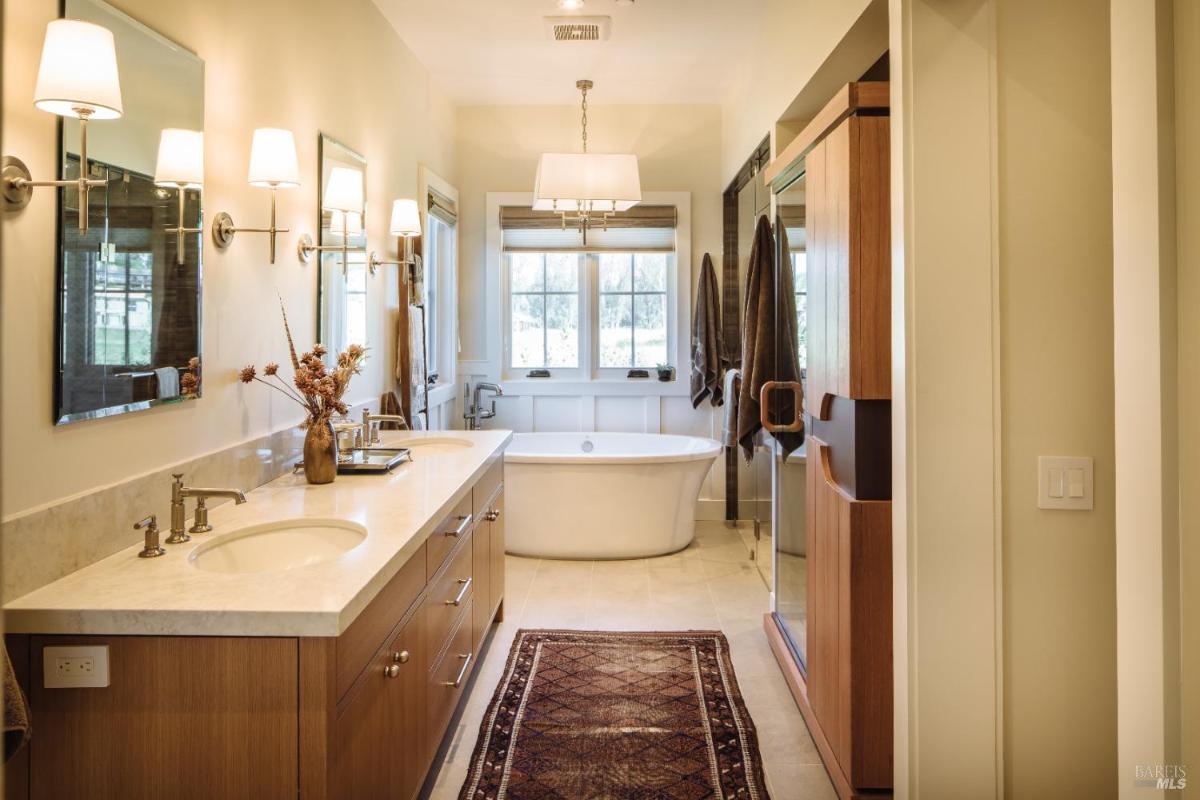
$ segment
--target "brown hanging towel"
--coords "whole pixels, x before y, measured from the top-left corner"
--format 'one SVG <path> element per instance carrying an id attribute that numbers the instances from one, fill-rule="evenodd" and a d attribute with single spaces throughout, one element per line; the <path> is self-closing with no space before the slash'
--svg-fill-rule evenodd
<path id="1" fill-rule="evenodd" d="M 716 275 L 710 254 L 704 253 L 694 309 L 691 343 L 691 396 L 693 407 L 697 409 L 706 396 L 710 398 L 711 405 L 718 406 L 723 402 L 723 375 L 726 365 L 723 359 L 724 347 L 721 323 L 720 298 Z"/>
<path id="2" fill-rule="evenodd" d="M 2 679 L 3 701 L 3 727 L 4 759 L 5 763 L 28 742 L 32 732 L 29 709 L 23 690 L 17 682 L 6 646 L 0 645 L 3 652 L 3 675 Z"/>
<path id="3" fill-rule="evenodd" d="M 759 399 L 762 385 L 768 381 L 800 382 L 794 287 L 790 264 L 777 266 L 775 241 L 768 218 L 764 215 L 758 219 L 749 262 L 744 320 L 742 359 L 743 376 L 739 398 L 738 419 L 738 441 L 748 462 L 753 458 L 754 437 L 761 428 Z M 795 399 L 790 392 L 779 392 L 774 421 L 790 420 L 803 410 L 795 407 Z M 796 432 L 771 434 L 781 445 L 786 457 L 804 442 L 804 430 Z M 787 246 L 784 233 L 784 253 Z"/>
<path id="4" fill-rule="evenodd" d="M 404 416 L 399 400 L 394 392 L 390 391 L 382 393 L 380 400 L 380 414 L 387 415 L 395 415 Z M 407 423 L 391 421 L 385 421 L 380 423 L 380 430 L 401 430 L 409 428 Z"/>

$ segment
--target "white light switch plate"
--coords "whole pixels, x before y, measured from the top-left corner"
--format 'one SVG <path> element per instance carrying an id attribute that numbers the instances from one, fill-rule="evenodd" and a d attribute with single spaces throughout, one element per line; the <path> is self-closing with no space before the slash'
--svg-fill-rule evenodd
<path id="1" fill-rule="evenodd" d="M 109 673 L 109 649 L 107 645 L 101 646 L 48 646 L 43 648 L 44 688 L 104 688 L 110 686 Z"/>
<path id="2" fill-rule="evenodd" d="M 1039 456 L 1038 461 L 1038 507 L 1044 509 L 1071 510 L 1092 510 L 1094 506 L 1093 458 L 1087 457 L 1061 457 Z"/>

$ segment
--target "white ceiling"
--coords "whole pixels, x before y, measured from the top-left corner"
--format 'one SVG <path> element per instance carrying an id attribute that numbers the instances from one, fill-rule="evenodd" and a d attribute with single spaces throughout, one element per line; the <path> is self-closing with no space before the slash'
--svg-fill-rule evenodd
<path id="1" fill-rule="evenodd" d="M 633 6 L 618 5 L 614 0 L 587 0 L 582 11 L 570 12 L 559 9 L 556 0 L 373 0 L 431 74 L 433 81 L 459 105 L 561 104 L 578 102 L 575 80 L 586 77 L 596 82 L 590 98 L 595 104 L 722 103 L 740 86 L 740 64 L 759 40 L 763 0 L 637 0 Z M 612 37 L 606 42 L 552 42 L 545 37 L 543 16 L 606 15 L 612 17 Z"/>

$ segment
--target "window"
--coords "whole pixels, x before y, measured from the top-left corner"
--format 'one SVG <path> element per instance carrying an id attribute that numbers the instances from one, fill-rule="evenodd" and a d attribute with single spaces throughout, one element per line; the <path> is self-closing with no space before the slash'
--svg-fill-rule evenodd
<path id="1" fill-rule="evenodd" d="M 93 309 L 93 333 L 92 364 L 117 366 L 147 365 L 151 363 L 152 325 L 153 253 L 124 252 L 118 253 L 113 260 L 99 262 L 96 269 L 92 295 Z"/>
<path id="2" fill-rule="evenodd" d="M 791 255 L 791 262 L 797 319 L 798 361 L 801 369 L 806 369 L 807 337 L 807 318 L 806 252 L 792 250 Z"/>
<path id="3" fill-rule="evenodd" d="M 667 294 L 668 280 L 668 257 L 661 253 L 603 253 L 598 256 L 599 282 L 599 355 L 598 364 L 600 368 L 639 368 L 654 367 L 668 362 Z"/>
<path id="4" fill-rule="evenodd" d="M 580 255 L 571 253 L 522 253 L 510 253 L 507 259 L 509 275 L 510 299 L 510 366 L 515 369 L 578 369 L 580 365 L 580 296 L 579 287 Z"/>
<path id="5" fill-rule="evenodd" d="M 500 205 L 501 285 L 504 341 L 502 370 L 508 378 L 553 377 L 624 379 L 630 369 L 651 369 L 661 364 L 672 364 L 679 358 L 675 331 L 679 301 L 675 246 L 678 214 L 676 205 L 640 204 L 629 210 L 611 215 L 604 226 L 595 222 L 586 233 L 569 224 L 565 226 L 557 214 L 533 210 L 527 206 Z"/>

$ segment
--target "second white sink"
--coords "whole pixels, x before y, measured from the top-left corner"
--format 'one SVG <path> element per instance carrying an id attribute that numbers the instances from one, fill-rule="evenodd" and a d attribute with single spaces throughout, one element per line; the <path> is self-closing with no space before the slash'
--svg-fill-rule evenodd
<path id="1" fill-rule="evenodd" d="M 220 537 L 197 547 L 188 557 L 191 564 L 201 570 L 228 573 L 255 573 L 281 571 L 323 562 L 337 558 L 361 544 L 367 536 L 366 528 L 356 523 L 344 520 L 302 518 L 255 525 Z"/>

